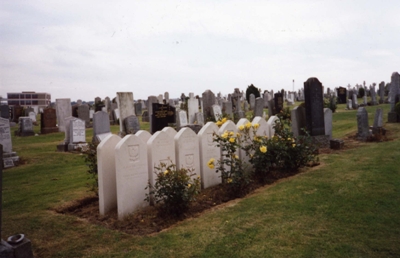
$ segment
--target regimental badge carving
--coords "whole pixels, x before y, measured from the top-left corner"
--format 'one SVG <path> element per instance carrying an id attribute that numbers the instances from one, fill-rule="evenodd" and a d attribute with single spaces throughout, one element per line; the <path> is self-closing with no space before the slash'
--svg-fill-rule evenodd
<path id="1" fill-rule="evenodd" d="M 135 162 L 139 160 L 140 157 L 139 152 L 139 145 L 128 145 L 129 159 L 131 162 Z"/>
<path id="2" fill-rule="evenodd" d="M 193 168 L 194 164 L 194 154 L 188 154 L 186 155 L 185 156 L 185 166 L 188 168 Z"/>

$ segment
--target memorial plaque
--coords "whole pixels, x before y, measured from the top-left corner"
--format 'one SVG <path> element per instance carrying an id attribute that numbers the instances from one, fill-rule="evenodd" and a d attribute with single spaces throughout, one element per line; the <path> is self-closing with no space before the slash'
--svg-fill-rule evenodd
<path id="1" fill-rule="evenodd" d="M 171 107 L 170 105 L 166 104 L 152 103 L 152 107 L 153 113 L 151 116 L 151 133 L 153 134 L 158 131 L 162 130 L 164 127 L 168 126 L 169 123 L 175 123 L 176 121 L 176 111 L 175 107 Z"/>

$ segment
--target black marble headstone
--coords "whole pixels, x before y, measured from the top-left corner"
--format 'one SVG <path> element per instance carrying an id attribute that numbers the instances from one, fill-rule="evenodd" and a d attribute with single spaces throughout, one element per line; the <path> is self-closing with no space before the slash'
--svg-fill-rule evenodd
<path id="1" fill-rule="evenodd" d="M 280 113 L 283 108 L 284 101 L 283 100 L 283 94 L 281 93 L 276 93 L 275 92 L 274 97 L 275 114 Z"/>
<path id="2" fill-rule="evenodd" d="M 9 106 L 7 105 L 1 105 L 0 108 L 0 117 L 7 119 L 11 118 L 10 117 L 10 113 Z"/>
<path id="3" fill-rule="evenodd" d="M 163 129 L 165 127 L 167 127 L 169 123 L 175 123 L 176 121 L 176 109 L 168 104 L 164 104 L 152 103 L 153 113 L 151 116 L 151 132 L 152 134 Z"/>
<path id="4" fill-rule="evenodd" d="M 337 90 L 338 102 L 340 104 L 346 104 L 347 102 L 346 96 L 347 94 L 347 89 L 343 87 L 339 87 Z"/>
<path id="5" fill-rule="evenodd" d="M 323 90 L 322 85 L 317 78 L 309 78 L 304 84 L 305 99 L 306 117 L 306 121 L 307 129 L 311 136 L 325 135 L 324 110 L 324 105 L 322 92 Z"/>

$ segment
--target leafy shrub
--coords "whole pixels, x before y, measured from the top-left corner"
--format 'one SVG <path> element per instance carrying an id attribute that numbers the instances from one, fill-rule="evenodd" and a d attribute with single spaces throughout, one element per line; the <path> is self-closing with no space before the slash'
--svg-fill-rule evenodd
<path id="1" fill-rule="evenodd" d="M 291 112 L 289 107 L 285 108 L 283 108 L 277 115 L 277 117 L 281 120 L 286 121 L 286 123 L 290 124 L 291 122 Z"/>
<path id="2" fill-rule="evenodd" d="M 156 202 L 159 213 L 175 217 L 180 217 L 183 213 L 187 211 L 192 201 L 195 200 L 195 196 L 200 192 L 200 179 L 199 175 L 195 180 L 190 177 L 194 175 L 193 170 L 182 168 L 178 170 L 174 164 L 168 165 L 164 163 L 160 163 L 159 167 L 155 167 L 156 171 L 155 170 L 156 177 L 154 186 L 148 185 L 146 189 L 150 188 L 150 193 L 146 195 L 146 200 L 150 202 L 152 198 Z"/>
<path id="3" fill-rule="evenodd" d="M 87 148 L 81 152 L 84 154 L 84 159 L 85 163 L 88 167 L 87 173 L 89 174 L 89 178 L 88 179 L 92 181 L 86 185 L 90 188 L 90 191 L 93 191 L 98 197 L 98 176 L 97 155 L 97 148 L 98 144 L 89 142 L 88 144 L 88 148 Z"/>
<path id="4" fill-rule="evenodd" d="M 221 148 L 222 152 L 221 159 L 215 162 L 215 159 L 211 159 L 207 164 L 210 168 L 214 168 L 215 164 L 217 167 L 216 172 L 221 172 L 222 181 L 228 192 L 231 196 L 236 197 L 240 197 L 244 195 L 249 192 L 249 187 L 252 181 L 251 178 L 251 172 L 246 168 L 244 163 L 239 159 L 238 152 L 241 146 L 241 137 L 240 133 L 236 134 L 232 132 L 225 131 L 222 135 L 214 134 L 214 141 L 217 142 L 217 146 Z"/>
<path id="5" fill-rule="evenodd" d="M 362 87 L 360 87 L 358 91 L 358 96 L 356 97 L 360 98 L 364 97 L 365 93 L 365 89 Z"/>

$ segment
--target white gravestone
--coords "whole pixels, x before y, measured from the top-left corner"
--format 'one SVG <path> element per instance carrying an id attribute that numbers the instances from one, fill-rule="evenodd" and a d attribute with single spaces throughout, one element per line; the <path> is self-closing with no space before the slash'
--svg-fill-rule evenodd
<path id="1" fill-rule="evenodd" d="M 134 134 L 139 137 L 141 140 L 147 144 L 148 140 L 150 139 L 152 135 L 147 131 L 143 130 L 140 130 Z"/>
<path id="2" fill-rule="evenodd" d="M 220 158 L 220 149 L 217 145 L 217 143 L 213 141 L 214 137 L 213 134 L 218 132 L 218 126 L 212 122 L 208 122 L 198 133 L 200 149 L 200 172 L 202 187 L 204 189 L 217 185 L 221 183 L 221 176 L 220 172 L 216 173 L 216 168 L 210 168 L 207 164 L 212 157 L 215 161 L 215 166 Z"/>
<path id="3" fill-rule="evenodd" d="M 118 218 L 122 219 L 127 215 L 149 204 L 145 200 L 147 191 L 145 188 L 148 182 L 148 171 L 147 148 L 147 144 L 141 140 L 137 135 L 127 135 L 115 146 L 116 183 L 117 191 Z"/>
<path id="4" fill-rule="evenodd" d="M 32 121 L 34 124 L 36 121 L 36 113 L 34 112 L 29 112 L 29 116 L 28 114 L 29 117 Z"/>
<path id="5" fill-rule="evenodd" d="M 170 136 L 168 137 L 174 138 L 177 133 L 177 132 L 174 128 L 170 127 L 165 127 L 161 130 L 164 132 L 168 134 Z"/>
<path id="6" fill-rule="evenodd" d="M 249 123 L 249 120 L 245 118 L 241 118 L 237 123 L 236 125 L 238 129 L 238 130 L 243 136 L 243 131 L 242 133 L 239 129 L 239 127 L 244 126 Z M 249 157 L 247 156 L 245 151 L 244 150 L 240 150 L 239 152 L 239 156 L 243 161 L 247 162 L 249 161 Z M 251 144 L 251 139 L 247 139 L 247 141 L 242 143 L 243 146 L 247 146 L 247 145 Z M 253 136 L 252 130 L 250 130 L 250 137 L 252 138 Z M 242 138 L 243 140 L 243 137 Z"/>
<path id="7" fill-rule="evenodd" d="M 259 136 L 265 136 L 270 137 L 271 135 L 271 125 L 263 118 L 258 116 L 254 118 L 252 122 L 253 126 L 255 124 L 259 124 L 259 126 L 256 131 L 256 135 Z"/>
<path id="8" fill-rule="evenodd" d="M 174 136 L 175 143 L 175 147 L 176 165 L 178 169 L 182 168 L 194 170 L 191 173 L 196 175 L 192 175 L 192 178 L 195 178 L 200 175 L 200 167 L 199 144 L 199 140 L 196 134 L 192 129 L 188 128 L 183 128 Z"/>
<path id="9" fill-rule="evenodd" d="M 188 119 L 189 124 L 194 124 L 194 123 L 196 120 L 196 113 L 199 112 L 199 104 L 198 99 L 194 98 L 194 94 L 193 93 L 189 93 L 188 106 L 188 111 L 189 121 Z"/>
<path id="10" fill-rule="evenodd" d="M 12 143 L 10 129 L 10 123 L 8 119 L 0 118 L 0 144 L 3 145 L 3 151 L 7 153 L 11 153 L 12 151 Z"/>
<path id="11" fill-rule="evenodd" d="M 154 186 L 156 177 L 155 171 L 158 173 L 163 171 L 157 171 L 154 167 L 159 167 L 161 163 L 167 164 L 167 166 L 172 164 L 176 164 L 175 151 L 175 147 L 174 138 L 164 131 L 158 131 L 147 141 L 148 161 L 148 165 L 149 181 L 152 186 Z"/>
<path id="12" fill-rule="evenodd" d="M 226 132 L 228 133 L 228 139 L 231 138 L 233 138 L 237 140 L 236 137 L 238 129 L 237 128 L 236 124 L 230 120 L 227 120 L 219 129 L 218 133 L 221 137 L 221 135 Z M 221 157 L 222 157 L 227 154 L 225 153 L 227 152 L 223 152 L 221 147 Z M 237 155 L 239 158 L 239 147 L 234 154 Z M 230 166 L 227 166 L 226 169 L 229 170 L 230 170 Z M 229 133 L 233 133 L 233 136 L 229 135 Z"/>
<path id="13" fill-rule="evenodd" d="M 279 118 L 276 116 L 271 116 L 268 120 L 267 122 L 269 126 L 270 130 L 270 132 L 268 136 L 270 138 L 274 136 L 275 134 L 275 124 L 280 122 Z"/>
<path id="14" fill-rule="evenodd" d="M 85 121 L 80 119 L 75 119 L 70 121 L 70 143 L 77 143 L 86 142 L 86 132 Z"/>
<path id="15" fill-rule="evenodd" d="M 116 179 L 115 156 L 115 147 L 121 139 L 119 136 L 111 134 L 101 141 L 97 148 L 97 155 L 98 177 L 98 184 L 99 206 L 100 215 L 104 215 L 113 209 L 117 208 L 117 200 Z"/>

